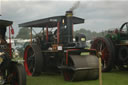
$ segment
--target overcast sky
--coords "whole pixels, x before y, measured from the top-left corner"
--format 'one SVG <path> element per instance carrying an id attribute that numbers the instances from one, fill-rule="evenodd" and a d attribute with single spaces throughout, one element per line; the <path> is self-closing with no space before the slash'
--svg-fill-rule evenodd
<path id="1" fill-rule="evenodd" d="M 78 8 L 74 11 L 74 16 L 77 16 L 85 19 L 85 23 L 75 27 L 75 30 L 81 28 L 90 29 L 88 30 L 100 32 L 101 31 L 110 29 L 120 27 L 121 24 L 128 21 L 128 1 L 126 0 L 88 0 L 80 0 L 80 4 Z M 18 24 L 25 22 L 49 17 L 54 16 L 65 15 L 65 11 L 69 10 L 72 7 L 76 0 L 72 0 L 68 1 L 68 0 L 61 1 L 57 0 L 25 0 L 1 0 L 0 5 L 0 13 L 2 13 L 2 17 L 0 17 L 0 18 L 14 21 L 14 25 L 13 26 L 17 35 L 18 31 L 18 28 L 19 30 Z"/>

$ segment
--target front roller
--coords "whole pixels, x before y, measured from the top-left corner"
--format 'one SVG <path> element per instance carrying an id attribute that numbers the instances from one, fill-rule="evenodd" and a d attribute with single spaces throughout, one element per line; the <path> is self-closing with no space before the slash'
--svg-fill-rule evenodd
<path id="1" fill-rule="evenodd" d="M 93 80 L 97 79 L 99 75 L 98 72 L 98 58 L 96 56 L 92 55 L 83 55 L 85 56 L 77 55 L 70 55 L 68 58 L 68 65 L 66 65 L 62 67 L 63 71 L 64 79 L 68 81 L 74 81 L 89 80 Z M 63 63 L 63 65 L 65 61 L 64 59 Z"/>

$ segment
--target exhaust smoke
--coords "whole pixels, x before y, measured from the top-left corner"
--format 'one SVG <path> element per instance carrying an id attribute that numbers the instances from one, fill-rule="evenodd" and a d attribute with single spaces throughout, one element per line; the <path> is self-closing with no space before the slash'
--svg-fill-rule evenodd
<path id="1" fill-rule="evenodd" d="M 71 8 L 70 7 L 69 11 L 73 11 L 79 7 L 80 3 L 80 1 L 76 1 L 78 2 L 75 2 Z"/>

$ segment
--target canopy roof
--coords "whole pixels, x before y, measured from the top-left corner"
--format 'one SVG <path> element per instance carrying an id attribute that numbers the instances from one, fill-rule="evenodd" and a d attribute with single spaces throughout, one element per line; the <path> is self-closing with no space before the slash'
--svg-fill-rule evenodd
<path id="1" fill-rule="evenodd" d="M 6 27 L 12 25 L 14 23 L 11 21 L 5 20 L 1 20 L 0 18 L 0 27 Z"/>
<path id="2" fill-rule="evenodd" d="M 63 18 L 66 24 L 66 17 L 64 16 L 54 16 L 56 17 L 51 17 L 43 19 L 36 20 L 24 23 L 20 24 L 19 23 L 19 27 L 57 27 L 57 23 L 60 22 L 62 22 Z M 73 16 L 72 19 L 73 24 L 77 24 L 84 23 L 84 19 L 76 17 Z"/>

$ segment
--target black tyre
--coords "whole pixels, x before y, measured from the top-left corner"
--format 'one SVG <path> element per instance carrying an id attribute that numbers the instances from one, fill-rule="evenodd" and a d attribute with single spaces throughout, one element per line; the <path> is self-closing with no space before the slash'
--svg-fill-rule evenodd
<path id="1" fill-rule="evenodd" d="M 38 76 L 42 71 L 43 64 L 43 60 L 41 50 L 39 46 L 37 45 L 31 45 L 33 46 L 29 45 L 25 48 L 24 56 L 24 60 L 25 60 L 24 64 L 26 72 L 27 72 L 27 75 L 32 76 Z"/>
<path id="2" fill-rule="evenodd" d="M 112 42 L 109 38 L 101 37 L 97 37 L 99 38 L 96 38 L 93 42 L 91 46 L 91 49 L 96 49 L 97 51 L 102 53 L 101 60 L 102 58 L 102 70 L 103 72 L 107 72 L 111 71 L 114 65 L 115 60 L 114 62 L 115 58 L 115 50 L 114 46 Z"/>
<path id="3" fill-rule="evenodd" d="M 26 73 L 24 68 L 21 64 L 15 63 L 14 63 L 12 67 L 14 68 L 12 68 L 13 70 L 11 72 L 12 76 L 11 80 L 11 84 L 9 85 L 26 85 Z"/>

